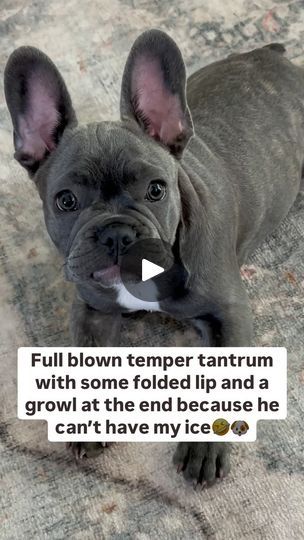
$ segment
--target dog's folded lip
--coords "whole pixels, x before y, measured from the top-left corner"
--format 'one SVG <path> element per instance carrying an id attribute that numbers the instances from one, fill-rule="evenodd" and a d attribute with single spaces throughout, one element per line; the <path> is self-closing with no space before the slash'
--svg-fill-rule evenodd
<path id="1" fill-rule="evenodd" d="M 138 283 L 141 279 L 141 275 L 139 276 L 135 269 L 130 267 L 128 270 L 124 266 L 122 270 L 121 264 L 117 263 L 112 265 L 95 271 L 91 273 L 90 278 L 96 283 L 106 288 L 110 287 L 114 287 L 123 283 Z"/>
<path id="2" fill-rule="evenodd" d="M 121 282 L 121 276 L 120 267 L 118 264 L 114 264 L 114 265 L 95 271 L 91 274 L 92 279 L 97 282 L 107 285 L 119 283 Z"/>

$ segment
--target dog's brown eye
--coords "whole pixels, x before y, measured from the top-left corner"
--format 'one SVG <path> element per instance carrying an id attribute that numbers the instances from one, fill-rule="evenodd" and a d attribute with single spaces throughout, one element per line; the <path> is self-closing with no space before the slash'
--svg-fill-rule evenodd
<path id="1" fill-rule="evenodd" d="M 146 199 L 152 202 L 163 200 L 166 195 L 166 185 L 164 182 L 160 181 L 152 181 L 149 186 L 148 189 L 146 196 Z"/>
<path id="2" fill-rule="evenodd" d="M 76 197 L 71 190 L 63 190 L 63 191 L 59 192 L 56 197 L 56 204 L 59 210 L 64 211 L 74 211 L 78 209 L 78 202 Z"/>

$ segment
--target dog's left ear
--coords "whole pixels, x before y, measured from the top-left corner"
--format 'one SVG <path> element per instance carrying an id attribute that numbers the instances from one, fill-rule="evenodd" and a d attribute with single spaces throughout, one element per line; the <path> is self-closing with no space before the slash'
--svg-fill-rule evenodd
<path id="1" fill-rule="evenodd" d="M 164 32 L 157 30 L 150 30 L 140 35 L 135 42 L 128 57 L 123 76 L 120 102 L 122 119 L 136 121 L 148 135 L 166 145 L 173 155 L 180 157 L 188 141 L 193 134 L 193 126 L 191 116 L 186 99 L 186 71 L 181 53 L 175 42 Z"/>
<path id="2" fill-rule="evenodd" d="M 248 426 L 247 422 L 244 421 L 245 426 L 248 431 L 249 429 L 249 424 Z"/>

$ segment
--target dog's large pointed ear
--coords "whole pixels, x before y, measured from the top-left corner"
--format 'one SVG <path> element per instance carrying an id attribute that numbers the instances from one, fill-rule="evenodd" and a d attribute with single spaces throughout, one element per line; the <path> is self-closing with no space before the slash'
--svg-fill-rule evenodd
<path id="1" fill-rule="evenodd" d="M 189 139 L 193 134 L 193 126 L 191 116 L 186 99 L 186 71 L 181 53 L 175 42 L 164 32 L 157 30 L 150 30 L 139 36 L 133 45 L 126 63 L 122 81 L 121 100 L 121 119 L 136 121 L 150 136 L 166 145 L 175 157 L 180 157 Z"/>
<path id="2" fill-rule="evenodd" d="M 15 157 L 20 164 L 28 170 L 31 177 L 46 158 L 56 147 L 66 127 L 77 123 L 71 100 L 64 81 L 55 65 L 44 53 L 33 47 L 20 47 L 12 53 L 5 68 L 4 79 L 5 96 L 13 124 L 14 132 Z"/>

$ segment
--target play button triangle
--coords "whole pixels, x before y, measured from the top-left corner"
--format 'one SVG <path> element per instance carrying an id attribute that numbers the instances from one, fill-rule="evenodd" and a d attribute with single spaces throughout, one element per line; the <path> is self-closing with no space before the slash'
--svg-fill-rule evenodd
<path id="1" fill-rule="evenodd" d="M 142 280 L 143 282 L 148 280 L 164 272 L 164 268 L 158 265 L 153 263 L 150 261 L 146 259 L 142 259 Z"/>

